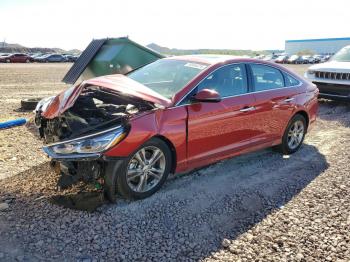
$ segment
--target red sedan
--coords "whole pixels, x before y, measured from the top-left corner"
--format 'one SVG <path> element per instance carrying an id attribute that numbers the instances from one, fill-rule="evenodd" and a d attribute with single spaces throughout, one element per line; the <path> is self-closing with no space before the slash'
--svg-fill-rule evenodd
<path id="1" fill-rule="evenodd" d="M 0 58 L 0 62 L 13 63 L 26 63 L 33 62 L 33 58 L 25 54 L 22 54 L 19 53 L 15 54 L 11 54 L 7 56 L 1 56 Z"/>
<path id="2" fill-rule="evenodd" d="M 198 55 L 174 57 L 161 59 L 124 75 L 113 75 L 95 78 L 84 82 L 63 92 L 57 96 L 43 100 L 38 105 L 36 111 L 36 123 L 47 144 L 43 149 L 50 157 L 58 161 L 61 167 L 61 177 L 57 184 L 63 189 L 78 181 L 98 183 L 102 186 L 110 200 L 115 201 L 117 192 L 127 198 L 145 198 L 156 192 L 166 180 L 169 173 L 183 172 L 213 163 L 220 160 L 244 153 L 275 146 L 284 154 L 290 154 L 296 152 L 302 144 L 305 135 L 315 121 L 318 107 L 317 99 L 318 91 L 316 86 L 283 67 L 272 63 L 259 60 L 234 58 L 229 56 L 215 56 Z"/>

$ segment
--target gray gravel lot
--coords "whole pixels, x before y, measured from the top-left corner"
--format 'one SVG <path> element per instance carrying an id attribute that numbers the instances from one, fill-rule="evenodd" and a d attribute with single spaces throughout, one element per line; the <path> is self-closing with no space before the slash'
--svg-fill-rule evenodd
<path id="1" fill-rule="evenodd" d="M 350 157 L 347 150 L 350 146 L 350 105 L 326 101 L 320 103 L 320 114 L 317 124 L 309 134 L 301 150 L 287 158 L 269 149 L 233 158 L 169 180 L 158 193 L 145 200 L 129 202 L 121 199 L 115 204 L 106 204 L 93 213 L 70 210 L 49 203 L 48 197 L 58 194 L 54 189 L 57 176 L 49 167 L 47 160 L 40 156 L 40 161 L 31 164 L 31 160 L 25 157 L 15 160 L 28 167 L 19 169 L 16 174 L 7 172 L 7 178 L 0 180 L 0 203 L 8 203 L 0 208 L 0 261 L 208 261 L 350 261 L 350 179 Z M 6 141 L 16 141 L 17 132 L 6 132 Z M 41 155 L 37 148 L 39 144 L 34 144 L 35 155 Z M 24 126 L 13 130 L 26 133 Z M 295 67 L 302 72 L 305 67 Z"/>

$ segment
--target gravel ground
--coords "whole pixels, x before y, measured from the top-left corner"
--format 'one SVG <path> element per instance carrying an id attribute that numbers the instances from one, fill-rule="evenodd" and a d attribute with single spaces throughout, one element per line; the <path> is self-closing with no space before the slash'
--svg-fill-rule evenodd
<path id="1" fill-rule="evenodd" d="M 106 204 L 93 213 L 70 210 L 50 204 L 48 197 L 58 194 L 54 189 L 57 176 L 49 167 L 48 161 L 40 151 L 40 144 L 27 131 L 24 126 L 0 132 L 0 165 L 0 261 L 202 261 L 350 261 L 350 204 L 349 155 L 346 150 L 350 145 L 350 105 L 324 101 L 320 105 L 320 116 L 316 126 L 309 134 L 302 149 L 290 157 L 285 157 L 269 149 L 233 158 L 199 170 L 170 179 L 163 187 L 160 192 L 145 200 L 129 202 L 121 199 L 115 204 Z M 23 114 L 11 111 L 16 108 L 15 102 L 8 102 L 7 118 Z M 6 81 L 0 80 L 0 90 L 6 89 Z M 15 93 L 19 99 L 29 94 L 24 92 Z M 4 71 L 0 64 L 0 78 Z M 305 67 L 294 67 L 302 72 Z M 49 94 L 54 90 L 42 89 Z M 64 87 L 58 84 L 55 91 Z M 15 72 L 17 65 L 12 65 Z"/>

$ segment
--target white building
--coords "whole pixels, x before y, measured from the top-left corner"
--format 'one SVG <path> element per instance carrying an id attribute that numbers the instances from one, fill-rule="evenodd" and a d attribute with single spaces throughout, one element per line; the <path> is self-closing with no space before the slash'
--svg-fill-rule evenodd
<path id="1" fill-rule="evenodd" d="M 333 54 L 335 53 L 343 47 L 349 45 L 350 45 L 350 37 L 346 37 L 348 38 L 332 38 L 316 39 L 294 40 L 286 40 L 285 43 L 285 52 L 290 55 L 296 54 L 297 53 L 301 51 L 310 50 L 314 52 L 316 54 Z"/>

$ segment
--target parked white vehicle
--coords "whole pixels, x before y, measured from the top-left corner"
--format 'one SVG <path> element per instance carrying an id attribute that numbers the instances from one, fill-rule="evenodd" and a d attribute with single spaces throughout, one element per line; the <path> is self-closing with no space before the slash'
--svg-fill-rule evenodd
<path id="1" fill-rule="evenodd" d="M 320 91 L 319 97 L 327 98 L 337 100 L 345 100 L 350 101 L 350 46 L 346 46 L 338 52 L 327 62 L 311 66 L 305 74 L 305 77 L 311 81 L 316 84 Z"/>
<path id="2" fill-rule="evenodd" d="M 316 60 L 313 56 L 308 55 L 304 55 L 303 57 L 302 55 L 302 58 L 304 62 L 305 63 L 309 63 L 313 64 L 317 61 Z"/>

